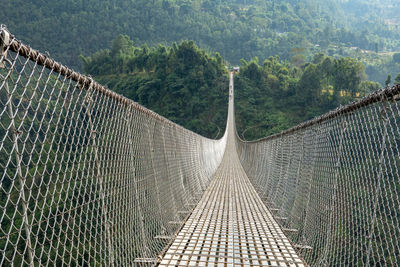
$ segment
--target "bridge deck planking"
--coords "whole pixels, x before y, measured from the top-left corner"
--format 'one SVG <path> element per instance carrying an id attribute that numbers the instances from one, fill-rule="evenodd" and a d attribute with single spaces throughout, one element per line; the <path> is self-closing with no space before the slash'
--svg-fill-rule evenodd
<path id="1" fill-rule="evenodd" d="M 306 266 L 297 253 L 270 212 L 264 204 L 252 185 L 242 167 L 236 151 L 233 109 L 233 96 L 231 96 L 229 106 L 227 129 L 227 144 L 223 159 L 215 174 L 214 178 L 190 216 L 163 257 L 159 265 L 163 267 L 168 266 Z M 233 88 L 233 76 L 231 75 L 230 88 Z"/>

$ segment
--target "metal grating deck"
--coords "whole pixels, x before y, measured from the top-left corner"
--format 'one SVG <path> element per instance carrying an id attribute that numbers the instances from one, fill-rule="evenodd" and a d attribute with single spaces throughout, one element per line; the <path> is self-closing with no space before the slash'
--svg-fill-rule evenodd
<path id="1" fill-rule="evenodd" d="M 298 255 L 279 226 L 254 189 L 242 167 L 236 152 L 233 111 L 233 98 L 231 96 L 229 106 L 229 115 L 227 127 L 227 144 L 224 156 L 213 180 L 185 224 L 164 256 L 159 266 L 287 266 L 306 266 Z M 233 88 L 232 75 L 230 88 Z"/>

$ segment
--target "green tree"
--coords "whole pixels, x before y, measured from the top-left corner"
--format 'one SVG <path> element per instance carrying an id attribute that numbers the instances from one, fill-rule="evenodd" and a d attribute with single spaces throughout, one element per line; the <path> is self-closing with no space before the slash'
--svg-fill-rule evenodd
<path id="1" fill-rule="evenodd" d="M 120 57 L 125 56 L 123 57 L 128 57 L 132 55 L 134 51 L 133 41 L 126 35 L 118 35 L 113 41 L 112 43 L 111 54 L 112 57 Z"/>
<path id="2" fill-rule="evenodd" d="M 309 63 L 305 69 L 304 72 L 299 81 L 297 95 L 299 102 L 305 105 L 313 105 L 317 103 L 321 90 L 321 83 L 319 70 L 316 64 Z"/>
<path id="3" fill-rule="evenodd" d="M 389 86 L 391 84 L 392 80 L 392 76 L 390 73 L 387 77 L 387 79 L 385 81 L 385 86 Z"/>
<path id="4" fill-rule="evenodd" d="M 364 96 L 377 90 L 381 88 L 381 85 L 378 83 L 371 81 L 363 81 L 360 85 L 360 90 L 359 88 L 360 96 L 360 97 Z"/>
<path id="5" fill-rule="evenodd" d="M 399 84 L 400 82 L 400 72 L 395 78 L 395 80 L 394 80 L 396 84 Z"/>
<path id="6" fill-rule="evenodd" d="M 361 82 L 366 79 L 365 70 L 363 64 L 357 60 L 352 58 L 347 57 L 347 58 L 334 59 L 334 79 L 335 87 L 336 91 L 350 92 L 351 97 L 355 97 L 357 92 L 359 88 L 358 87 Z"/>

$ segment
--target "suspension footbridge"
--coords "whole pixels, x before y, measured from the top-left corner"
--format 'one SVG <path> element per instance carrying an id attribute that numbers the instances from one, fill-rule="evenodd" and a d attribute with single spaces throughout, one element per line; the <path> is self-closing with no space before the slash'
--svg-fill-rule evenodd
<path id="1" fill-rule="evenodd" d="M 214 176 L 199 202 L 167 251 L 162 260 L 160 266 L 227 266 L 305 266 L 293 247 L 274 218 L 272 214 L 263 203 L 250 182 L 240 162 L 236 149 L 236 133 L 234 121 L 233 88 L 233 73 L 230 73 L 230 92 L 227 124 L 225 136 L 227 140 L 223 158 Z"/>
<path id="2" fill-rule="evenodd" d="M 240 141 L 235 130 L 233 74 L 230 75 L 227 127 L 224 136 L 218 140 L 207 139 L 184 128 L 124 97 L 109 90 L 92 79 L 68 68 L 24 44 L 2 27 L 0 35 L 0 266 L 293 266 L 400 266 L 400 155 L 399 86 L 380 90 L 360 100 L 278 134 L 250 142 Z"/>

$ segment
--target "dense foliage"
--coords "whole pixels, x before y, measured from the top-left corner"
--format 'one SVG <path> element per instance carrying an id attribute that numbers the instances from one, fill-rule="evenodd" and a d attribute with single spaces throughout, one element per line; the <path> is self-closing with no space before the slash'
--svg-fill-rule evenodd
<path id="1" fill-rule="evenodd" d="M 248 62 L 242 61 L 241 71 L 236 80 L 235 90 L 237 95 L 237 121 L 239 135 L 245 139 L 251 139 L 260 138 L 283 130 L 329 111 L 341 105 L 349 103 L 380 87 L 376 82 L 367 81 L 363 65 L 357 60 L 350 58 L 343 58 L 337 59 L 321 54 L 317 54 L 312 61 L 301 66 L 297 67 L 282 61 L 277 57 L 271 57 L 259 65 L 257 59 Z"/>
<path id="2" fill-rule="evenodd" d="M 241 58 L 249 60 L 255 56 L 263 59 L 275 54 L 286 60 L 305 58 L 310 61 L 314 53 L 319 52 L 340 57 L 345 56 L 356 48 L 374 53 L 380 58 L 376 52 L 400 50 L 400 37 L 398 13 L 400 8 L 398 0 L 323 0 L 217 0 L 129 0 L 107 1 L 91 0 L 87 1 L 77 0 L 32 1 L 16 0 L 3 0 L 0 9 L 1 23 L 6 23 L 12 32 L 34 47 L 44 51 L 49 51 L 52 56 L 72 67 L 79 68 L 78 54 L 87 55 L 108 47 L 118 34 L 126 34 L 139 45 L 146 43 L 152 46 L 161 43 L 170 45 L 174 42 L 188 39 L 193 40 L 202 48 L 218 52 L 232 64 L 238 64 Z M 378 67 L 371 67 L 368 74 L 382 84 L 388 73 L 380 74 L 379 67 L 386 62 L 379 62 Z"/>
<path id="3" fill-rule="evenodd" d="M 113 41 L 112 50 L 102 50 L 87 58 L 82 57 L 85 71 L 95 76 L 98 81 L 108 85 L 110 89 L 122 94 L 140 103 L 154 111 L 189 129 L 207 136 L 214 137 L 222 135 L 226 118 L 227 86 L 227 71 L 221 57 L 218 53 L 212 56 L 197 48 L 193 41 L 186 41 L 168 48 L 161 45 L 150 48 L 146 46 L 138 47 L 133 46 L 133 42 L 126 36 L 120 35 Z"/>
<path id="4" fill-rule="evenodd" d="M 130 98 L 161 114 L 183 126 L 208 137 L 221 137 L 225 125 L 227 102 L 227 70 L 219 53 L 212 56 L 200 49 L 190 40 L 171 47 L 159 46 L 150 48 L 146 46 L 136 47 L 127 36 L 120 35 L 114 40 L 110 50 L 101 50 L 89 57 L 82 57 L 85 71 L 101 82 L 107 84 L 109 88 Z M 257 57 L 248 62 L 243 59 L 241 69 L 235 80 L 237 122 L 239 134 L 247 139 L 259 138 L 282 130 L 335 108 L 340 105 L 361 97 L 367 93 L 379 88 L 379 84 L 367 81 L 363 65 L 357 60 L 350 58 L 337 59 L 318 53 L 312 61 L 298 67 L 281 59 L 277 56 L 268 58 L 260 66 Z"/>

